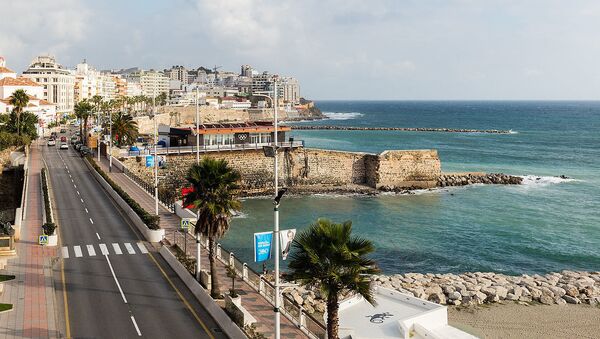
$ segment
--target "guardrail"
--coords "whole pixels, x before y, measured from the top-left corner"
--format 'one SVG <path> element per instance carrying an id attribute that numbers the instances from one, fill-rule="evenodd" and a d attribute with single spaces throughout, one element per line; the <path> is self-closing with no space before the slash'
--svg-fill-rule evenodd
<path id="1" fill-rule="evenodd" d="M 240 261 L 233 253 L 226 250 L 219 244 L 217 244 L 216 253 L 216 258 L 222 263 L 228 266 L 233 266 L 237 275 L 245 282 L 264 297 L 268 302 L 274 306 L 275 302 L 275 287 L 265 276 L 255 271 L 244 262 Z M 291 321 L 296 326 L 308 336 L 313 339 L 320 339 L 326 337 L 326 328 L 323 323 L 311 315 L 304 311 L 303 307 L 296 305 L 294 301 L 286 295 L 281 295 L 281 313 Z M 195 236 L 186 232 L 179 230 L 175 230 L 166 234 L 164 238 L 171 242 L 187 254 L 189 248 L 194 254 L 195 248 Z M 208 239 L 202 237 L 201 244 L 204 250 L 208 251 Z M 193 245 L 188 244 L 188 240 L 193 240 Z"/>
<path id="2" fill-rule="evenodd" d="M 247 150 L 258 150 L 265 146 L 272 146 L 272 143 L 249 143 L 247 144 L 212 145 L 204 145 L 199 147 L 195 146 L 162 147 L 158 147 L 156 153 L 158 155 L 173 155 L 195 153 L 198 151 L 202 153 L 211 152 Z M 300 140 L 296 141 L 291 141 L 278 143 L 278 146 L 284 148 L 297 148 L 304 147 L 304 140 Z M 151 147 L 136 151 L 128 151 L 128 156 L 145 155 L 153 155 L 155 150 Z"/>
<path id="3" fill-rule="evenodd" d="M 155 194 L 154 189 L 154 185 L 146 181 L 130 171 L 127 167 L 123 166 L 123 173 L 132 180 L 139 186 L 153 196 Z M 158 194 L 159 200 L 171 213 L 175 213 L 175 196 L 171 196 L 164 193 L 166 192 L 159 190 Z"/>

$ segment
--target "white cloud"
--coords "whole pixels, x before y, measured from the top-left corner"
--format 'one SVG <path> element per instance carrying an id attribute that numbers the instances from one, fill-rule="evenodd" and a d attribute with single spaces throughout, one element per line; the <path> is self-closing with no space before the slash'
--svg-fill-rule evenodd
<path id="1" fill-rule="evenodd" d="M 86 23 L 89 13 L 80 1 L 74 0 L 41 0 L 33 2 L 27 1 L 12 1 L 8 0 L 1 3 L 3 15 L 6 19 L 0 20 L 0 55 L 4 55 L 10 65 L 17 65 L 19 69 L 24 67 L 36 56 L 42 53 L 56 54 L 60 61 L 60 57 L 73 52 L 72 48 L 85 37 L 87 28 Z"/>

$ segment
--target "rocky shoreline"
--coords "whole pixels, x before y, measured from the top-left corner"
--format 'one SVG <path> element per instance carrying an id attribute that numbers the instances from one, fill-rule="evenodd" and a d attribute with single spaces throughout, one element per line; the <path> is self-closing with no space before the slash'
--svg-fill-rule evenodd
<path id="1" fill-rule="evenodd" d="M 491 184 L 514 185 L 522 184 L 524 177 L 508 175 L 503 173 L 485 173 L 483 174 L 444 174 L 439 177 L 438 182 L 438 187 L 459 186 L 474 184 Z"/>
<path id="2" fill-rule="evenodd" d="M 563 271 L 544 274 L 513 276 L 490 272 L 478 272 L 458 274 L 432 274 L 412 273 L 389 275 L 378 275 L 373 277 L 373 284 L 392 289 L 443 305 L 476 305 L 492 303 L 510 302 L 552 304 L 586 304 L 600 307 L 600 272 L 585 272 Z M 306 312 L 321 314 L 326 310 L 326 305 L 318 289 L 307 289 L 303 287 L 294 287 L 285 294 L 297 304 L 303 307 Z"/>
<path id="3" fill-rule="evenodd" d="M 470 129 L 439 128 L 420 128 L 398 127 L 367 127 L 345 126 L 321 125 L 317 126 L 297 125 L 292 125 L 291 128 L 297 130 L 330 130 L 353 131 L 400 131 L 423 132 L 435 132 L 458 133 L 473 133 L 496 134 L 510 134 L 515 133 L 510 130 L 504 130 L 488 129 L 484 130 Z"/>

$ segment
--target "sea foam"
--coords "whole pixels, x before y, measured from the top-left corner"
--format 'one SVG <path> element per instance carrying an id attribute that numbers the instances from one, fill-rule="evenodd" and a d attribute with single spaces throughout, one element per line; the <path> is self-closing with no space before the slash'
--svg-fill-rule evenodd
<path id="1" fill-rule="evenodd" d="M 529 175 L 525 175 L 520 177 L 524 178 L 523 179 L 522 185 L 526 185 L 533 186 L 533 185 L 544 186 L 553 184 L 557 184 L 576 181 L 578 180 L 571 178 L 563 178 L 555 176 L 541 176 Z"/>
<path id="2" fill-rule="evenodd" d="M 359 112 L 323 112 L 324 115 L 330 120 L 349 120 L 357 118 L 363 116 L 363 114 Z"/>

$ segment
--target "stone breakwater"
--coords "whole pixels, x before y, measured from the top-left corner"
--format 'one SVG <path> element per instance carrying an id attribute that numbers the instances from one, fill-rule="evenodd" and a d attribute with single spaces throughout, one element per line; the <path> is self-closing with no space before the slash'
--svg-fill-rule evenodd
<path id="1" fill-rule="evenodd" d="M 296 125 L 292 125 L 291 128 L 297 130 L 330 130 L 353 131 L 400 131 L 423 132 L 435 132 L 458 133 L 473 133 L 496 134 L 512 134 L 512 130 L 504 130 L 488 129 L 484 130 L 472 129 L 438 128 L 421 128 L 399 127 L 367 127 L 345 126 L 340 126 L 322 125 L 316 126 Z"/>
<path id="2" fill-rule="evenodd" d="M 522 184 L 523 178 L 518 176 L 514 176 L 501 173 L 482 173 L 474 174 L 468 173 L 470 174 L 443 174 L 439 177 L 437 187 L 457 186 L 461 186 L 473 184 L 494 184 L 515 185 Z"/>
<path id="3" fill-rule="evenodd" d="M 527 303 L 536 302 L 547 305 L 556 304 L 579 304 L 600 305 L 600 272 L 585 272 L 564 271 L 542 275 L 530 275 L 512 276 L 489 272 L 480 272 L 457 274 L 430 274 L 412 273 L 374 276 L 373 283 L 378 286 L 392 289 L 440 304 L 449 305 L 475 305 L 510 301 Z M 302 287 L 296 287 L 285 294 L 309 313 L 323 313 L 326 309 L 326 305 L 318 289 L 309 289 Z"/>

